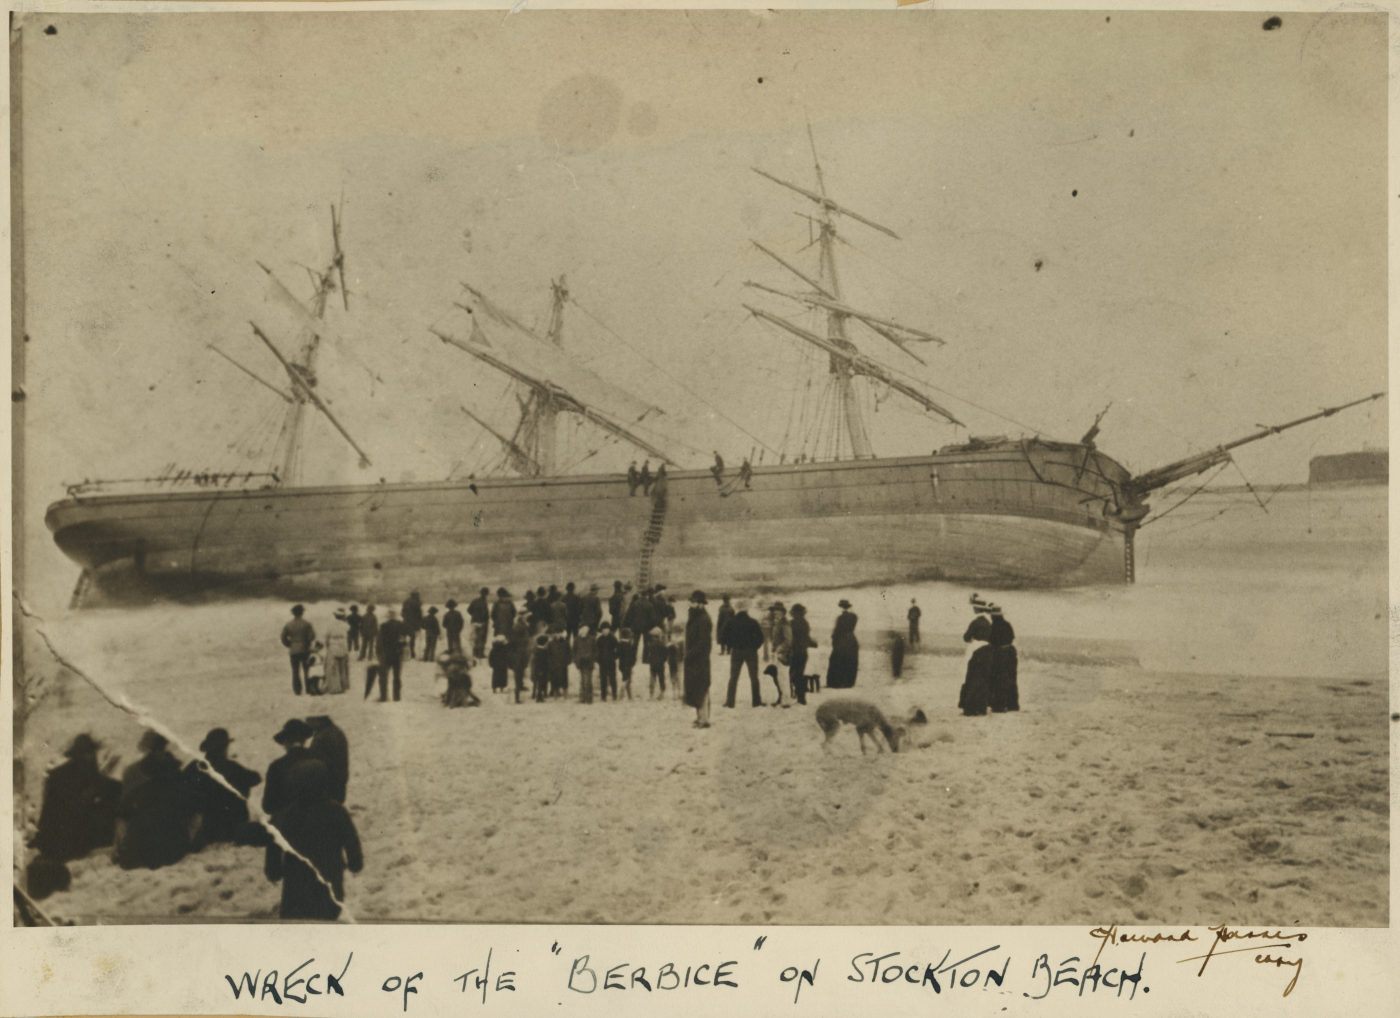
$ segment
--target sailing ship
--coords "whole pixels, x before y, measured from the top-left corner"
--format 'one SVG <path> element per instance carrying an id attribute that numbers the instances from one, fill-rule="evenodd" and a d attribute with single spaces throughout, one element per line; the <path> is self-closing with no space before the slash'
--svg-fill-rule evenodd
<path id="1" fill-rule="evenodd" d="M 339 221 L 332 210 L 334 254 L 303 304 L 267 270 L 272 290 L 297 313 L 304 329 L 299 351 L 287 357 L 255 322 L 252 331 L 274 353 L 291 387 L 283 388 L 238 365 L 289 404 L 274 467 L 259 475 L 164 473 L 150 489 L 121 494 L 105 483 L 78 485 L 45 516 L 58 546 L 83 569 L 74 598 L 138 599 L 219 591 L 233 595 L 375 599 L 417 589 L 436 599 L 483 585 L 516 587 L 575 580 L 752 592 L 941 580 L 1004 588 L 1133 582 L 1135 533 L 1149 518 L 1148 494 L 1230 461 L 1233 448 L 1346 408 L 1334 407 L 1136 475 L 1097 448 L 1098 422 L 1076 443 L 1029 437 L 971 438 L 924 455 L 881 458 L 872 447 L 856 389 L 870 379 L 938 422 L 962 424 L 911 376 L 861 351 L 850 334 L 857 325 L 922 363 L 917 349 L 941 338 L 846 302 L 835 253 L 846 221 L 898 240 L 895 232 L 829 198 L 814 144 L 815 191 L 754 170 L 808 202 L 819 265 L 809 273 L 755 241 L 755 246 L 805 287 L 795 291 L 750 281 L 748 287 L 825 320 L 820 332 L 756 304 L 743 304 L 753 318 L 825 356 L 833 428 L 827 456 L 692 469 L 655 431 L 664 412 L 600 377 L 562 348 L 562 324 L 569 293 L 563 278 L 553 284 L 554 308 L 543 336 L 464 282 L 464 330 L 431 329 L 441 341 L 514 385 L 520 417 L 509 435 L 478 408 L 461 407 L 501 448 L 492 474 L 428 482 L 304 486 L 296 483 L 300 440 L 309 407 L 324 416 L 368 465 L 369 459 L 316 392 L 315 362 L 335 284 L 348 311 Z M 659 482 L 641 489 L 624 473 L 570 473 L 560 468 L 556 439 L 564 416 L 571 416 L 658 463 Z"/>

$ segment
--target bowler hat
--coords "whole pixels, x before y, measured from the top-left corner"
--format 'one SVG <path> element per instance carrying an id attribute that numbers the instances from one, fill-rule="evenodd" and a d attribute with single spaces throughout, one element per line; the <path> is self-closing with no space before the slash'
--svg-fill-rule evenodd
<path id="1" fill-rule="evenodd" d="M 772 607 L 773 610 L 777 610 L 786 611 L 785 605 L 781 601 L 773 603 Z"/>
<path id="2" fill-rule="evenodd" d="M 151 729 L 146 729 L 143 734 L 138 744 L 138 750 L 143 753 L 159 752 L 167 747 L 168 741 L 166 737 Z"/>
<path id="3" fill-rule="evenodd" d="M 695 590 L 690 597 L 691 602 L 702 605 L 706 605 L 708 603 L 706 595 L 702 590 Z"/>
<path id="4" fill-rule="evenodd" d="M 222 727 L 218 727 L 210 730 L 199 746 L 200 751 L 206 753 L 215 748 L 222 750 L 226 750 L 232 739 L 227 730 Z"/>
<path id="5" fill-rule="evenodd" d="M 294 718 L 288 720 L 284 725 L 281 731 L 273 736 L 274 741 L 284 745 L 291 743 L 305 741 L 313 735 L 313 731 L 302 719 Z"/>
<path id="6" fill-rule="evenodd" d="M 852 607 L 851 603 L 847 599 L 843 599 L 838 602 L 838 607 L 844 609 L 848 609 Z"/>

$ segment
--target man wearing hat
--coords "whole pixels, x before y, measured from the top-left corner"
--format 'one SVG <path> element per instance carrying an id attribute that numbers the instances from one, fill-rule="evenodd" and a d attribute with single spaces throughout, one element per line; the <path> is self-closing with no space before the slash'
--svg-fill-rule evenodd
<path id="1" fill-rule="evenodd" d="M 509 638 L 512 632 L 516 613 L 516 607 L 507 588 L 502 587 L 497 590 L 497 600 L 492 604 L 490 613 L 493 635 L 497 637 L 503 636 Z"/>
<path id="2" fill-rule="evenodd" d="M 449 598 L 445 603 L 446 610 L 442 619 L 442 625 L 447 641 L 447 651 L 461 653 L 462 649 L 461 636 L 464 626 L 464 619 L 462 615 L 457 609 L 457 602 Z"/>
<path id="3" fill-rule="evenodd" d="M 615 633 L 621 625 L 625 604 L 625 596 L 622 580 L 615 580 L 612 593 L 608 602 L 608 607 L 610 615 L 610 624 L 612 629 Z"/>
<path id="4" fill-rule="evenodd" d="M 367 656 L 374 657 L 376 650 L 380 623 L 373 604 L 368 604 L 365 613 L 361 618 L 360 633 L 361 642 L 358 660 L 365 660 Z"/>
<path id="5" fill-rule="evenodd" d="M 719 646 L 719 654 L 728 656 L 729 646 L 726 633 L 727 626 L 736 612 L 730 601 L 730 595 L 724 594 L 722 598 L 722 602 L 717 612 L 717 620 L 716 639 Z"/>
<path id="6" fill-rule="evenodd" d="M 416 658 L 416 646 L 417 632 L 421 629 L 423 614 L 421 599 L 418 591 L 412 591 L 401 607 L 401 617 L 407 636 L 407 644 L 410 658 Z"/>
<path id="7" fill-rule="evenodd" d="M 791 692 L 799 704 L 806 705 L 807 681 L 805 670 L 807 665 L 809 649 L 818 645 L 811 638 L 811 627 L 806 618 L 805 606 L 795 603 L 791 610 L 792 619 L 789 625 L 790 635 L 790 654 L 789 675 Z"/>
<path id="8" fill-rule="evenodd" d="M 907 614 L 909 628 L 908 633 L 908 641 L 911 648 L 921 643 L 920 632 L 921 609 L 917 605 L 916 599 L 911 598 L 910 607 Z"/>
<path id="9" fill-rule="evenodd" d="M 436 649 L 441 630 L 441 625 L 437 615 L 438 609 L 433 605 L 427 609 L 427 613 L 422 620 L 421 627 L 424 633 L 424 651 L 423 660 L 427 662 L 435 661 L 436 655 Z"/>
<path id="10" fill-rule="evenodd" d="M 400 701 L 403 646 L 408 636 L 407 626 L 397 618 L 394 609 L 389 609 L 387 613 L 388 617 L 380 627 L 378 644 L 379 684 L 380 693 L 379 702 L 385 702 L 387 698 L 387 682 L 389 671 L 393 676 L 393 698 L 395 702 Z"/>
<path id="11" fill-rule="evenodd" d="M 579 625 L 588 627 L 592 631 L 597 632 L 602 622 L 603 612 L 599 594 L 599 585 L 595 583 L 589 585 L 588 591 L 581 597 L 580 604 Z"/>
<path id="12" fill-rule="evenodd" d="M 752 706 L 757 707 L 763 706 L 759 682 L 758 653 L 764 642 L 764 633 L 759 623 L 748 615 L 746 602 L 740 601 L 736 606 L 736 613 L 727 626 L 725 635 L 731 649 L 730 677 L 725 704 L 727 708 L 734 708 L 738 681 L 742 669 L 747 663 L 751 684 Z"/>
<path id="13" fill-rule="evenodd" d="M 782 669 L 790 665 L 792 645 L 792 633 L 785 605 L 781 602 L 775 602 L 770 611 L 771 623 L 771 639 L 774 658 Z M 778 694 L 777 705 L 782 705 L 782 688 L 776 667 L 773 677 Z"/>
<path id="14" fill-rule="evenodd" d="M 313 729 L 299 718 L 288 719 L 280 731 L 273 736 L 274 740 L 284 747 L 284 755 L 274 760 L 268 767 L 262 802 L 263 812 L 271 816 L 291 803 L 291 794 L 288 784 L 288 776 L 292 768 L 300 762 L 315 758 L 305 744 L 313 735 Z"/>
<path id="15" fill-rule="evenodd" d="M 299 604 L 292 607 L 291 612 L 293 618 L 287 622 L 281 634 L 281 642 L 289 651 L 294 691 L 295 695 L 302 695 L 302 677 L 309 679 L 309 660 L 312 646 L 316 639 L 314 628 L 303 617 L 304 607 Z"/>
<path id="16" fill-rule="evenodd" d="M 112 845 L 116 814 L 121 795 L 121 783 L 101 772 L 97 762 L 98 742 L 84 732 L 77 736 L 65 752 L 67 760 L 50 771 L 45 780 L 38 830 L 30 844 L 44 856 L 59 863 L 81 858 L 93 849 Z"/>
<path id="17" fill-rule="evenodd" d="M 247 799 L 253 788 L 261 782 L 261 776 L 228 757 L 228 749 L 232 739 L 225 728 L 210 729 L 199 748 L 205 759 L 190 761 L 184 773 L 196 790 L 203 819 L 193 845 L 195 851 L 215 842 L 240 841 L 245 844 L 255 840 L 247 829 L 249 822 Z M 215 772 L 238 793 L 230 790 L 212 776 Z"/>
<path id="18" fill-rule="evenodd" d="M 697 590 L 692 593 L 685 632 L 684 685 L 684 698 L 687 705 L 695 708 L 697 713 L 694 725 L 699 728 L 708 728 L 710 708 L 709 693 L 711 681 L 710 668 L 710 659 L 712 647 L 713 625 L 706 607 L 707 599 L 703 591 Z"/>
<path id="19" fill-rule="evenodd" d="M 467 614 L 472 624 L 473 656 L 479 659 L 486 656 L 485 647 L 487 628 L 490 619 L 489 588 L 484 587 L 479 590 L 479 596 L 467 605 Z"/>
<path id="20" fill-rule="evenodd" d="M 328 796 L 329 775 L 323 761 L 312 759 L 299 762 L 290 772 L 288 783 L 290 794 L 288 804 L 270 819 L 297 854 L 286 853 L 275 841 L 266 847 L 265 874 L 270 881 L 283 883 L 279 918 L 333 921 L 339 916 L 344 898 L 344 870 L 357 874 L 363 867 L 362 848 L 353 822 L 345 808 Z"/>

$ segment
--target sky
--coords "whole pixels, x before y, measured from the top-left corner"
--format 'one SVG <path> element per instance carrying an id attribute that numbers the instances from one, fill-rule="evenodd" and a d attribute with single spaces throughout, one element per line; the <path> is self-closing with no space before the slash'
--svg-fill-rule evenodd
<path id="1" fill-rule="evenodd" d="M 743 282 L 800 289 L 754 242 L 815 273 L 805 199 L 751 172 L 754 166 L 809 189 L 816 185 L 808 123 L 832 197 L 899 235 L 899 241 L 841 218 L 840 280 L 848 303 L 940 335 L 920 365 L 862 327 L 851 332 L 864 351 L 903 372 L 968 424 L 958 429 L 879 389 L 862 395 L 876 452 L 909 455 L 990 433 L 1076 440 L 1107 406 L 1097 444 L 1134 472 L 1386 387 L 1386 21 L 1382 14 L 1287 15 L 1269 32 L 1258 14 L 1051 12 L 528 12 L 507 18 L 496 12 L 25 15 L 21 20 L 27 359 L 26 527 L 34 553 L 62 568 L 41 521 L 44 507 L 81 479 L 147 477 L 167 467 L 264 470 L 285 404 L 207 348 L 211 343 L 273 381 L 281 369 L 251 333 L 251 319 L 290 353 L 298 322 L 269 295 L 260 260 L 301 297 L 331 253 L 330 205 L 342 202 L 349 312 L 333 299 L 317 388 L 374 463 L 368 470 L 323 420 L 307 427 L 305 482 L 432 480 L 488 468 L 498 447 L 460 408 L 513 429 L 515 396 L 496 373 L 437 340 L 430 327 L 466 337 L 463 280 L 541 329 L 549 317 L 551 279 L 567 276 L 565 348 L 602 377 L 665 411 L 646 424 L 687 465 L 816 452 L 815 413 L 825 381 L 824 357 L 744 311 L 746 301 L 820 330 L 818 319 Z M 1387 444 L 1384 400 L 1241 450 L 1223 481 L 1302 482 L 1311 456 Z M 571 423 L 560 460 L 574 471 L 623 469 L 633 452 Z"/>

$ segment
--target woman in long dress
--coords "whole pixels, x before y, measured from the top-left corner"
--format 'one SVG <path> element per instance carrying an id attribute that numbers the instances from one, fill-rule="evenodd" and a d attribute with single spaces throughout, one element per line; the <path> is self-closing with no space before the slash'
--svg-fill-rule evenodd
<path id="1" fill-rule="evenodd" d="M 1003 618 L 999 609 L 994 607 L 991 614 L 988 642 L 993 651 L 989 705 L 993 712 L 998 713 L 1019 711 L 1019 699 L 1017 681 L 1018 655 L 1013 643 L 1014 631 L 1010 623 Z"/>
<path id="2" fill-rule="evenodd" d="M 857 676 L 859 664 L 859 642 L 855 635 L 855 628 L 859 617 L 850 611 L 850 602 L 843 599 L 838 603 L 842 611 L 836 621 L 832 636 L 832 650 L 830 655 L 826 683 L 828 688 L 850 688 L 854 686 Z"/>
<path id="3" fill-rule="evenodd" d="M 979 615 L 973 621 L 963 636 L 965 643 L 980 642 L 981 646 L 976 649 L 967 660 L 965 680 L 960 690 L 959 708 L 965 716 L 986 715 L 990 699 L 996 650 L 989 645 L 992 629 L 991 623 L 983 616 Z"/>
<path id="4" fill-rule="evenodd" d="M 713 625 L 706 607 L 707 597 L 702 591 L 697 590 L 692 594 L 685 634 L 684 683 L 684 702 L 697 710 L 695 728 L 709 728 L 710 659 L 712 647 Z"/>

